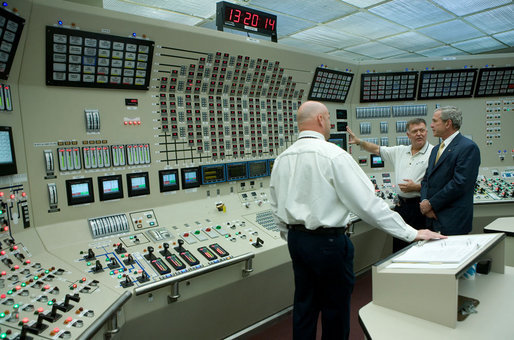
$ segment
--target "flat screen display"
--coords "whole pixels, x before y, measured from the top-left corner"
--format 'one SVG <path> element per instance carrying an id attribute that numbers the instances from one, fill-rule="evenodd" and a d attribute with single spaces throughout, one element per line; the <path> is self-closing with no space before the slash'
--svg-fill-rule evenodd
<path id="1" fill-rule="evenodd" d="M 269 175 L 268 170 L 267 163 L 266 159 L 261 161 L 256 161 L 248 162 L 248 177 L 251 178 L 265 177 L 265 176 Z"/>
<path id="2" fill-rule="evenodd" d="M 225 165 L 223 164 L 220 164 L 216 165 L 212 165 L 202 166 L 202 184 L 210 184 L 214 183 L 225 182 L 226 180 Z"/>
<path id="3" fill-rule="evenodd" d="M 110 200 L 115 199 L 123 198 L 123 194 L 122 177 L 121 175 L 114 175 L 112 176 L 108 176 L 98 177 L 98 181 L 100 201 Z"/>
<path id="4" fill-rule="evenodd" d="M 351 73 L 323 68 L 316 68 L 314 78 L 313 78 L 309 94 L 308 99 L 315 100 L 336 102 L 340 102 L 344 103 L 350 88 L 354 75 Z"/>
<path id="5" fill-rule="evenodd" d="M 137 173 L 127 174 L 127 180 L 128 196 L 130 197 L 150 194 L 149 178 L 147 172 Z"/>
<path id="6" fill-rule="evenodd" d="M 0 6 L 0 75 L 0 79 L 8 79 L 9 74 L 14 58 L 24 26 L 25 19 L 7 10 Z"/>
<path id="7" fill-rule="evenodd" d="M 160 191 L 163 192 L 174 191 L 179 189 L 179 179 L 178 170 L 176 169 L 171 169 L 169 170 L 163 170 L 159 171 L 159 177 Z"/>
<path id="8" fill-rule="evenodd" d="M 198 167 L 194 167 L 192 168 L 187 168 L 181 169 L 182 190 L 183 189 L 194 188 L 199 187 L 201 183 L 200 180 L 200 168 Z"/>
<path id="9" fill-rule="evenodd" d="M 370 164 L 371 168 L 379 168 L 384 167 L 384 162 L 381 156 L 373 154 L 371 154 L 370 157 Z"/>
<path id="10" fill-rule="evenodd" d="M 0 176 L 4 176 L 18 173 L 17 170 L 15 155 L 13 140 L 12 131 L 11 127 L 5 126 L 0 126 Z"/>
<path id="11" fill-rule="evenodd" d="M 236 163 L 231 163 L 226 165 L 227 169 L 227 180 L 230 181 L 241 180 L 246 179 L 248 178 L 247 169 L 247 163 L 245 162 L 240 162 Z"/>
<path id="12" fill-rule="evenodd" d="M 92 182 L 92 178 L 85 178 L 81 179 L 76 179 L 66 180 L 66 189 L 67 195 L 68 205 L 74 205 L 90 203 L 94 202 L 94 195 Z"/>

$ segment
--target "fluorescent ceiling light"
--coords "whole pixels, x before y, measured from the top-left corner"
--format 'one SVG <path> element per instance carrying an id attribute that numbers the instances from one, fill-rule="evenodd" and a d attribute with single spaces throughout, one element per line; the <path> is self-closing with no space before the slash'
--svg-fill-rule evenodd
<path id="1" fill-rule="evenodd" d="M 426 0 L 394 0 L 369 9 L 369 11 L 390 20 L 410 28 L 416 28 L 444 21 L 454 18 L 453 15 L 436 6 L 432 3 Z"/>
<path id="2" fill-rule="evenodd" d="M 290 37 L 303 40 L 307 43 L 313 43 L 327 46 L 337 48 L 342 48 L 353 45 L 360 44 L 367 42 L 368 40 L 364 38 L 350 35 L 339 31 L 333 30 L 324 26 L 319 26 L 294 34 Z"/>
<path id="3" fill-rule="evenodd" d="M 186 25 L 193 26 L 201 22 L 202 18 L 190 16 L 168 10 L 151 7 L 143 6 L 118 0 L 104 0 L 103 5 L 105 9 L 149 18 L 178 23 Z"/>
<path id="4" fill-rule="evenodd" d="M 484 36 L 484 34 L 470 25 L 464 22 L 459 19 L 447 22 L 419 29 L 419 33 L 420 32 L 435 39 L 439 40 L 446 43 L 451 43 L 459 41 L 467 40 L 473 38 Z"/>
<path id="5" fill-rule="evenodd" d="M 380 59 L 390 57 L 390 56 L 399 55 L 406 52 L 380 43 L 374 42 L 369 43 L 363 44 L 347 48 L 345 50 L 349 51 Z"/>
<path id="6" fill-rule="evenodd" d="M 253 0 L 250 7 L 255 8 L 259 7 L 265 10 L 267 9 L 283 13 L 285 14 L 320 23 L 332 20 L 341 16 L 351 13 L 355 11 L 353 7 L 344 4 L 338 0 L 308 1 L 286 0 Z"/>
<path id="7" fill-rule="evenodd" d="M 442 45 L 442 43 L 427 37 L 415 32 L 408 32 L 397 35 L 379 40 L 379 42 L 386 44 L 393 47 L 407 51 L 417 51 Z"/>
<path id="8" fill-rule="evenodd" d="M 466 17 L 465 20 L 469 22 L 489 34 L 498 33 L 505 31 L 512 30 L 514 23 L 514 5 L 508 5 L 492 10 Z"/>
<path id="9" fill-rule="evenodd" d="M 338 30 L 372 39 L 375 39 L 407 31 L 406 27 L 388 21 L 369 13 L 359 12 L 358 13 L 350 15 L 326 24 L 327 27 Z"/>
<path id="10" fill-rule="evenodd" d="M 443 57 L 459 55 L 466 55 L 467 53 L 463 51 L 457 49 L 450 46 L 441 46 L 443 47 L 439 47 L 422 51 L 418 51 L 417 53 L 428 57 Z"/>
<path id="11" fill-rule="evenodd" d="M 431 0 L 434 2 L 459 16 L 462 16 L 473 13 L 510 3 L 512 0 L 468 0 L 464 1 L 454 0 Z"/>
<path id="12" fill-rule="evenodd" d="M 500 49 L 507 48 L 507 46 L 490 37 L 484 37 L 457 43 L 451 45 L 455 47 L 463 50 L 470 53 L 480 53 Z"/>

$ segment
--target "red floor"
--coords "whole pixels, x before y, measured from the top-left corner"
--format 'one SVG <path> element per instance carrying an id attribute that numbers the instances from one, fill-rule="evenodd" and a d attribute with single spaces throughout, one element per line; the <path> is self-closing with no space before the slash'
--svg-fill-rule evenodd
<path id="1" fill-rule="evenodd" d="M 364 339 L 364 334 L 358 322 L 358 312 L 360 308 L 372 301 L 372 286 L 371 273 L 370 271 L 358 277 L 355 284 L 351 302 L 351 319 L 350 340 L 360 340 Z M 249 340 L 275 340 L 292 339 L 292 315 L 288 314 L 279 320 L 274 322 L 270 325 L 264 326 L 255 331 L 250 335 L 245 336 L 242 338 Z M 317 339 L 321 339 L 321 325 L 319 321 L 318 326 Z"/>

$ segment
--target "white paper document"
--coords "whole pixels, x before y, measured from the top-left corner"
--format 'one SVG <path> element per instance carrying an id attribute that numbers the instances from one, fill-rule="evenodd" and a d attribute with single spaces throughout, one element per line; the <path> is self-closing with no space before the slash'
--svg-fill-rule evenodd
<path id="1" fill-rule="evenodd" d="M 413 246 L 403 253 L 392 259 L 392 263 L 405 263 L 448 264 L 460 264 L 495 237 L 495 234 L 478 234 L 476 235 L 469 235 L 449 236 L 448 239 L 440 240 L 432 240 L 420 246 L 416 245 Z"/>

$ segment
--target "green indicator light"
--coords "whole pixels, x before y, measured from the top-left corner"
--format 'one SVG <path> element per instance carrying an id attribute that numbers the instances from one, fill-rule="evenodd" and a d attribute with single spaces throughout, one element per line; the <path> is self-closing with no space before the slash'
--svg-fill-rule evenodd
<path id="1" fill-rule="evenodd" d="M 121 269 L 118 270 L 118 272 L 123 272 L 124 271 L 122 267 Z"/>
<path id="2" fill-rule="evenodd" d="M 198 230 L 196 231 L 195 232 L 196 235 L 200 234 L 200 231 Z"/>
<path id="3" fill-rule="evenodd" d="M 7 293 L 8 295 L 12 295 L 13 291 L 11 290 L 10 289 Z"/>
<path id="4" fill-rule="evenodd" d="M 129 239 L 133 239 L 134 237 L 135 236 L 130 236 Z"/>
<path id="5" fill-rule="evenodd" d="M 110 262 L 110 259 L 108 258 L 107 257 L 105 261 L 107 262 Z"/>
<path id="6" fill-rule="evenodd" d="M 40 278 L 38 276 L 34 276 L 34 280 L 38 280 Z"/>
<path id="7" fill-rule="evenodd" d="M 118 275 L 118 279 L 121 279 L 123 277 L 120 273 L 120 275 Z"/>
<path id="8" fill-rule="evenodd" d="M 229 235 L 225 235 L 226 238 L 229 238 Z"/>
<path id="9" fill-rule="evenodd" d="M 21 283 L 21 286 L 24 287 L 26 286 L 26 283 L 22 282 L 24 283 Z"/>
<path id="10" fill-rule="evenodd" d="M 50 306 L 53 305 L 53 301 L 48 301 L 48 303 L 46 303 Z"/>
<path id="11" fill-rule="evenodd" d="M 91 266 L 91 262 L 87 262 L 87 266 Z"/>
<path id="12" fill-rule="evenodd" d="M 218 225 L 217 227 L 216 225 L 216 229 L 221 229 L 221 226 Z"/>
<path id="13" fill-rule="evenodd" d="M 45 270 L 45 274 L 48 274 L 50 271 L 49 270 Z"/>
<path id="14" fill-rule="evenodd" d="M 0 318 L 4 318 L 5 317 L 5 313 L 0 313 Z"/>
<path id="15" fill-rule="evenodd" d="M 112 271 L 111 270 L 110 275 L 114 275 L 114 272 Z"/>
<path id="16" fill-rule="evenodd" d="M 13 306 L 13 310 L 14 308 L 15 310 L 19 308 L 19 304 L 14 304 Z"/>
<path id="17" fill-rule="evenodd" d="M 123 254 L 120 256 L 123 258 L 126 256 Z"/>

